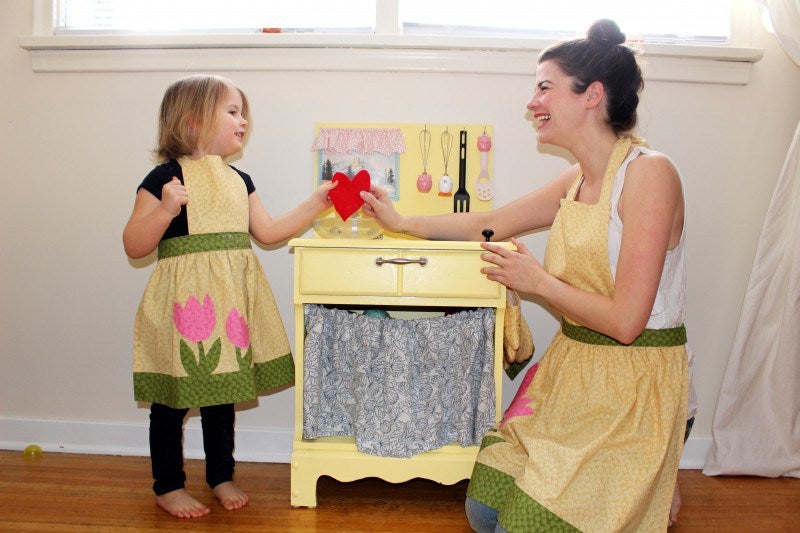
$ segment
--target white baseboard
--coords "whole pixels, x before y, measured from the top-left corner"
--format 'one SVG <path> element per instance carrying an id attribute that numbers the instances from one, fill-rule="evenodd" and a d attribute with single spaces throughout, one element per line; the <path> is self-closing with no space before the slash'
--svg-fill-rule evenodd
<path id="1" fill-rule="evenodd" d="M 37 444 L 46 452 L 145 456 L 149 456 L 148 429 L 147 424 L 129 424 L 74 421 L 17 419 L 0 417 L 0 449 L 22 450 L 30 444 Z M 291 454 L 293 431 L 284 429 L 236 427 L 236 457 L 237 461 L 289 463 Z M 702 469 L 711 444 L 711 438 L 690 437 L 685 445 L 680 465 L 681 469 Z M 186 458 L 200 459 L 204 457 L 200 424 L 190 421 L 186 426 L 184 440 L 184 454 Z"/>
<path id="2" fill-rule="evenodd" d="M 30 444 L 37 444 L 46 452 L 144 456 L 149 456 L 148 424 L 128 424 L 78 421 L 15 419 L 0 417 L 0 449 L 22 450 Z M 238 426 L 236 430 L 236 459 L 240 461 L 288 463 L 290 459 L 293 434 L 293 430 L 264 428 L 250 428 Z M 189 421 L 186 425 L 184 435 L 184 457 L 194 459 L 202 459 L 204 455 L 202 443 L 202 432 L 199 422 Z"/>
<path id="3" fill-rule="evenodd" d="M 680 463 L 679 468 L 684 469 L 695 469 L 702 470 L 707 456 L 712 444 L 712 437 L 693 437 L 690 435 L 684 447 L 682 457 Z"/>

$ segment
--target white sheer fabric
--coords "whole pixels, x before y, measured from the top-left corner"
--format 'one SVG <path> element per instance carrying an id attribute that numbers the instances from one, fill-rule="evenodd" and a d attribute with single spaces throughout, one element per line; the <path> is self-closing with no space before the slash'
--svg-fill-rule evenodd
<path id="1" fill-rule="evenodd" d="M 766 216 L 747 290 L 733 347 L 719 395 L 712 428 L 713 442 L 703 470 L 707 475 L 732 474 L 800 477 L 800 204 L 800 125 L 798 125 Z M 800 67 L 800 2 L 796 0 L 759 0 L 760 8 L 768 10 L 775 33 L 788 55 Z"/>

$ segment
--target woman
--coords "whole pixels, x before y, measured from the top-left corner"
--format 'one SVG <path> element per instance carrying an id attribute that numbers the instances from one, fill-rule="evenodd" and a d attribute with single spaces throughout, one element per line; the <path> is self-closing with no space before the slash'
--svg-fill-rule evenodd
<path id="1" fill-rule="evenodd" d="M 537 124 L 539 141 L 567 149 L 578 162 L 536 191 L 491 212 L 450 214 L 437 217 L 404 217 L 395 211 L 385 192 L 377 188 L 363 194 L 365 211 L 387 229 L 430 239 L 481 240 L 481 230 L 491 227 L 497 239 L 508 239 L 523 232 L 551 226 L 543 265 L 515 238 L 516 251 L 507 251 L 491 243 L 483 243 L 486 277 L 543 299 L 563 316 L 562 326 L 537 367 L 531 369 L 502 421 L 485 436 L 470 483 L 466 508 L 472 527 L 478 531 L 567 531 L 666 530 L 686 423 L 688 376 L 684 320 L 684 203 L 679 172 L 665 155 L 650 150 L 630 134 L 637 121 L 636 111 L 643 80 L 634 52 L 623 44 L 625 37 L 613 21 L 604 20 L 594 23 L 585 38 L 559 43 L 541 53 L 537 68 L 535 92 L 527 106 Z"/>

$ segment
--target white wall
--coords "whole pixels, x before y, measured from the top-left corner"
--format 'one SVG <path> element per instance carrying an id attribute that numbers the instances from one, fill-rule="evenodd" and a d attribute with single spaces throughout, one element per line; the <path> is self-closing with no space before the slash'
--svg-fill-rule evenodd
<path id="1" fill-rule="evenodd" d="M 113 73 L 33 73 L 29 53 L 18 46 L 18 36 L 31 33 L 30 1 L 8 0 L 0 3 L 0 27 L 2 179 L 6 186 L 0 198 L 0 262 L 2 305 L 0 312 L 0 447 L 15 449 L 35 441 L 48 450 L 146 454 L 147 411 L 132 401 L 132 323 L 139 300 L 153 261 L 129 262 L 121 246 L 121 232 L 132 207 L 136 186 L 152 166 L 148 152 L 154 141 L 156 111 L 165 87 L 183 72 Z M 708 441 L 716 398 L 733 339 L 762 221 L 789 143 L 800 116 L 800 71 L 752 16 L 752 45 L 765 49 L 764 58 L 754 65 L 748 85 L 714 85 L 651 81 L 646 83 L 641 110 L 641 134 L 675 160 L 684 175 L 689 221 L 688 332 L 698 360 L 695 379 L 701 408 L 692 436 L 696 454 L 691 464 L 698 467 Z M 248 91 L 254 111 L 252 140 L 238 166 L 252 175 L 266 208 L 277 215 L 312 192 L 312 154 L 309 150 L 316 122 L 492 123 L 494 127 L 496 203 L 501 204 L 542 183 L 568 162 L 537 147 L 535 135 L 523 113 L 533 85 L 533 65 L 528 76 L 418 73 L 224 72 Z M 240 458 L 287 461 L 294 415 L 292 388 L 244 407 L 238 416 Z M 292 258 L 287 246 L 258 250 L 292 339 Z M 557 327 L 555 318 L 530 301 L 523 310 L 533 327 L 539 356 Z M 526 242 L 541 256 L 546 234 L 526 236 Z M 187 437 L 191 456 L 197 452 L 194 428 Z M 509 403 L 517 384 L 506 383 L 505 403 Z"/>

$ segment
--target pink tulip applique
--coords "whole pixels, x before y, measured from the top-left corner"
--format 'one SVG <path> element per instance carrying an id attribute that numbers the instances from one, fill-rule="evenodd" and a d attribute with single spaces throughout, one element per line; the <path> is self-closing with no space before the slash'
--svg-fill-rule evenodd
<path id="1" fill-rule="evenodd" d="M 532 380 L 538 369 L 538 361 L 529 369 L 522 382 L 514 398 L 505 413 L 503 418 L 498 427 L 502 427 L 507 422 L 511 419 L 516 417 L 534 414 L 534 410 L 527 405 L 531 402 L 530 398 L 524 397 Z"/>
<path id="2" fill-rule="evenodd" d="M 213 302 L 209 295 L 205 295 L 202 306 L 195 296 L 190 295 L 184 308 L 177 301 L 173 303 L 173 321 L 179 333 L 187 339 L 197 343 L 198 347 L 197 357 L 182 338 L 180 342 L 180 357 L 184 368 L 190 376 L 200 374 L 209 376 L 218 365 L 221 351 L 221 343 L 219 337 L 212 345 L 210 350 L 206 353 L 202 342 L 209 338 L 214 329 L 216 322 L 216 317 Z"/>
<path id="3" fill-rule="evenodd" d="M 234 307 L 227 316 L 225 328 L 228 338 L 235 347 L 236 356 L 240 369 L 245 369 L 250 368 L 252 357 L 252 351 L 250 348 L 250 342 L 249 329 L 245 320 Z M 242 349 L 248 349 L 243 357 L 241 354 Z"/>

